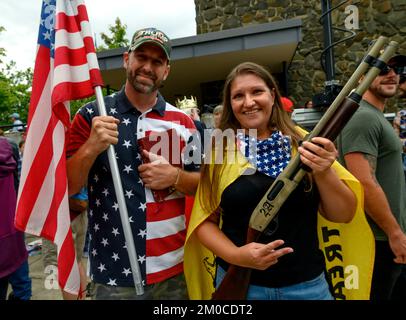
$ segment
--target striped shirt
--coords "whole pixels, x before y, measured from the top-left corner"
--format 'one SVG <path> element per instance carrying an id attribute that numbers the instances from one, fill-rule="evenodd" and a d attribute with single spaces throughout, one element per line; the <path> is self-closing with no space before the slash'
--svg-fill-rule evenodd
<path id="1" fill-rule="evenodd" d="M 184 151 L 189 142 L 194 140 L 195 127 L 192 120 L 183 112 L 167 103 L 159 93 L 156 105 L 151 109 L 141 114 L 128 100 L 123 90 L 105 98 L 107 114 L 115 117 L 121 121 L 118 127 L 119 139 L 115 149 L 131 226 L 144 285 L 162 281 L 183 271 L 183 248 L 186 232 L 184 195 L 178 192 L 172 193 L 161 202 L 156 202 L 150 189 L 144 187 L 138 173 L 138 167 L 142 162 L 139 145 L 140 139 L 148 139 L 148 137 L 160 135 L 161 148 L 160 152 L 154 152 L 164 156 L 172 163 L 192 172 L 199 170 L 198 164 L 185 163 Z M 91 279 L 95 282 L 113 286 L 133 286 L 133 280 L 118 208 L 106 152 L 98 156 L 90 171 L 88 178 L 89 208 L 88 212 L 90 240 L 89 255 Z M 94 102 L 81 108 L 76 115 L 72 125 L 68 151 L 68 156 L 73 154 L 89 137 L 92 118 L 99 114 Z M 168 141 L 161 140 L 168 136 Z"/>

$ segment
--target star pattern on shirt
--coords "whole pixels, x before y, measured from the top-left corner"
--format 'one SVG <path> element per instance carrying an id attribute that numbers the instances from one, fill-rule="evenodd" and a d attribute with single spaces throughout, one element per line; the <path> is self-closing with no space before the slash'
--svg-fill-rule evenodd
<path id="1" fill-rule="evenodd" d="M 134 190 L 125 190 L 125 196 L 129 198 L 127 199 L 131 199 L 132 196 L 134 196 L 133 191 Z"/>
<path id="2" fill-rule="evenodd" d="M 122 122 L 124 124 L 127 126 L 130 124 L 131 124 L 131 122 L 129 118 L 124 118 Z"/>
<path id="3" fill-rule="evenodd" d="M 125 168 L 122 170 L 128 174 L 132 171 L 133 171 L 132 166 L 130 165 L 124 165 Z"/>
<path id="4" fill-rule="evenodd" d="M 99 267 L 97 268 L 101 271 L 100 272 L 106 271 L 104 270 L 108 270 L 105 268 L 105 264 L 100 263 Z"/>
<path id="5" fill-rule="evenodd" d="M 130 274 L 132 273 L 130 268 L 123 268 L 123 272 L 121 273 L 124 273 L 126 277 Z"/>
<path id="6" fill-rule="evenodd" d="M 109 278 L 109 282 L 106 284 L 112 286 L 117 286 L 117 285 L 116 281 L 118 280 L 114 279 Z"/>
<path id="7" fill-rule="evenodd" d="M 118 228 L 113 228 L 112 232 L 114 235 L 115 236 L 119 235 L 120 233 L 118 230 Z"/>
<path id="8" fill-rule="evenodd" d="M 127 149 L 131 147 L 132 145 L 130 140 L 124 140 L 123 146 L 127 148 Z"/>
<path id="9" fill-rule="evenodd" d="M 89 235 L 91 239 L 89 248 L 90 264 L 90 278 L 99 283 L 111 286 L 125 286 L 132 285 L 132 270 L 128 255 L 121 219 L 119 203 L 111 176 L 111 169 L 109 163 L 101 156 L 91 170 L 88 179 L 89 201 Z M 146 251 L 147 237 L 147 219 L 149 207 L 146 196 L 143 182 L 138 173 L 138 166 L 143 163 L 137 139 L 141 139 L 138 134 L 140 116 L 136 112 L 123 113 L 121 107 L 110 102 L 106 99 L 106 108 L 107 114 L 112 115 L 120 121 L 118 140 L 114 152 L 122 179 L 122 188 L 128 211 L 128 219 L 135 241 L 138 263 L 140 264 L 143 284 L 146 284 L 146 262 L 148 255 Z M 90 125 L 93 117 L 99 115 L 95 103 L 91 103 L 82 108 L 79 112 Z M 144 134 L 149 134 L 146 129 Z"/>
<path id="10" fill-rule="evenodd" d="M 109 245 L 108 239 L 106 238 L 102 238 L 101 245 L 102 243 L 105 248 L 108 244 Z"/>
<path id="11" fill-rule="evenodd" d="M 137 207 L 143 211 L 147 210 L 146 209 L 146 203 L 140 203 L 140 205 L 141 206 Z"/>
<path id="12" fill-rule="evenodd" d="M 140 229 L 138 234 L 136 235 L 138 235 L 142 238 L 146 237 L 146 230 L 147 229 L 143 230 Z"/>
<path id="13" fill-rule="evenodd" d="M 139 263 L 141 264 L 146 261 L 145 255 L 140 256 L 139 254 L 137 261 L 138 260 Z"/>
<path id="14" fill-rule="evenodd" d="M 109 192 L 107 188 L 105 188 L 102 192 L 106 198 L 109 194 Z"/>
<path id="15" fill-rule="evenodd" d="M 282 135 L 281 131 L 273 131 L 269 138 L 262 140 L 258 140 L 254 137 L 246 135 L 237 134 L 237 136 L 240 140 L 241 147 L 243 148 L 245 157 L 250 161 L 250 163 L 256 167 L 258 171 L 263 173 L 271 177 L 276 178 L 284 169 L 288 164 L 291 159 L 291 148 L 290 137 Z"/>

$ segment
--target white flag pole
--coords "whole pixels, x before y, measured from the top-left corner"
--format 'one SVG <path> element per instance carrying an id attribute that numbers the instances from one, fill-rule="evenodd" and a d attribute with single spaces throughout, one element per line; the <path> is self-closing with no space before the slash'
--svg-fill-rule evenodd
<path id="1" fill-rule="evenodd" d="M 110 145 L 107 151 L 109 163 L 113 180 L 114 187 L 119 207 L 120 216 L 127 248 L 131 268 L 137 295 L 144 295 L 144 289 L 142 283 L 142 278 L 137 258 L 136 250 L 130 225 L 127 208 L 122 187 L 121 179 L 115 155 L 114 145 Z M 107 116 L 102 90 L 100 86 L 96 86 L 95 91 L 96 99 L 100 116 Z"/>

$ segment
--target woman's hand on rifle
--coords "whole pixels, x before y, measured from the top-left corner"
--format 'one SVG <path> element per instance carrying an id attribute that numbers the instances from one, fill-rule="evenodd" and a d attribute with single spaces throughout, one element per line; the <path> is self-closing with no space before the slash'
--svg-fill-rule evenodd
<path id="1" fill-rule="evenodd" d="M 298 149 L 300 156 L 301 161 L 306 165 L 312 169 L 312 174 L 315 175 L 321 174 L 328 173 L 329 169 L 338 156 L 338 153 L 332 141 L 328 139 L 320 137 L 315 137 L 311 139 L 311 142 L 305 140 L 302 145 Z"/>

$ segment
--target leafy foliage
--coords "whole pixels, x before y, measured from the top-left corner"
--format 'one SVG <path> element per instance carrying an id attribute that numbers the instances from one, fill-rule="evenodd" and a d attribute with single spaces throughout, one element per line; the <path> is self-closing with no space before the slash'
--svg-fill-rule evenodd
<path id="1" fill-rule="evenodd" d="M 111 34 L 111 35 L 102 32 L 101 37 L 105 44 L 105 46 L 102 45 L 97 47 L 97 50 L 100 51 L 117 48 L 123 47 L 127 47 L 129 45 L 129 41 L 126 37 L 127 31 L 127 25 L 122 23 L 119 17 L 117 17 L 114 25 L 109 25 L 109 30 Z"/>
<path id="2" fill-rule="evenodd" d="M 0 125 L 6 125 L 11 123 L 9 116 L 11 113 L 16 112 L 20 113 L 21 120 L 25 123 L 27 119 L 32 84 L 33 72 L 31 68 L 22 71 L 17 69 L 14 60 L 6 64 L 2 58 L 6 57 L 6 50 L 0 47 Z M 114 25 L 109 25 L 110 35 L 101 32 L 101 37 L 105 45 L 98 46 L 97 50 L 100 51 L 114 48 L 125 47 L 129 45 L 129 41 L 126 37 L 127 29 L 127 25 L 122 23 L 120 19 L 117 17 Z M 71 101 L 70 107 L 72 118 L 79 108 L 89 102 L 95 99 L 95 95 L 86 99 Z M 2 26 L 0 26 L 0 34 L 7 30 Z M 107 90 L 103 88 L 103 95 L 107 95 Z"/>
<path id="3" fill-rule="evenodd" d="M 70 106 L 71 118 L 73 118 L 77 112 L 81 107 L 94 100 L 96 100 L 96 96 L 92 96 L 84 99 L 71 101 Z M 103 92 L 103 96 L 106 96 L 107 94 L 107 89 L 103 87 L 102 92 Z"/>

